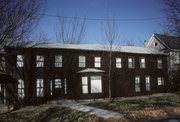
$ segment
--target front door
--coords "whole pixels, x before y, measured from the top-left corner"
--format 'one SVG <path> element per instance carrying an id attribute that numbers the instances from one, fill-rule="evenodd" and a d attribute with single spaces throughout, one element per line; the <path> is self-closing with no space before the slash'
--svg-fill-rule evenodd
<path id="1" fill-rule="evenodd" d="M 52 80 L 50 84 L 51 92 L 50 94 L 54 97 L 52 98 L 63 98 L 64 96 L 64 84 L 63 79 L 55 79 L 53 80 Z"/>

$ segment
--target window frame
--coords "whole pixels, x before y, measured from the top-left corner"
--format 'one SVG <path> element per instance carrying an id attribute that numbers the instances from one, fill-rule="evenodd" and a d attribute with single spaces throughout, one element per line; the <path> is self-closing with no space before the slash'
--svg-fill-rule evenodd
<path id="1" fill-rule="evenodd" d="M 54 62 L 54 66 L 57 67 L 62 67 L 62 62 L 63 58 L 62 60 L 62 55 L 55 55 L 54 60 L 55 58 Z"/>
<path id="2" fill-rule="evenodd" d="M 141 92 L 141 85 L 140 85 L 140 76 L 135 76 L 135 92 Z M 137 80 L 137 78 L 139 79 Z M 138 82 L 137 82 L 138 81 Z"/>
<path id="3" fill-rule="evenodd" d="M 157 69 L 163 69 L 163 63 L 162 59 L 157 58 L 157 64 Z M 158 62 L 159 61 L 161 61 L 161 63 Z"/>
<path id="4" fill-rule="evenodd" d="M 140 67 L 141 69 L 145 69 L 146 67 L 146 61 L 145 57 L 141 57 L 139 58 L 140 60 Z M 142 62 L 142 59 L 144 59 L 144 62 Z"/>
<path id="5" fill-rule="evenodd" d="M 164 84 L 164 77 L 157 77 L 157 85 L 159 86 L 163 86 Z"/>
<path id="6" fill-rule="evenodd" d="M 78 65 L 79 63 L 79 67 L 86 67 L 86 57 L 84 56 L 79 56 L 78 60 L 79 58 L 78 63 L 79 61 Z"/>
<path id="7" fill-rule="evenodd" d="M 94 67 L 99 68 L 101 67 L 101 57 L 94 57 Z"/>
<path id="8" fill-rule="evenodd" d="M 57 88 L 62 88 L 62 80 L 58 78 L 59 79 L 54 79 L 54 87 Z"/>
<path id="9" fill-rule="evenodd" d="M 146 87 L 146 91 L 151 91 L 151 80 L 150 76 L 146 76 L 145 79 Z M 148 81 L 149 83 L 146 82 Z M 148 80 L 147 79 L 148 77 Z"/>
<path id="10" fill-rule="evenodd" d="M 19 67 L 24 67 L 24 55 L 17 55 L 16 60 L 16 66 Z"/>
<path id="11" fill-rule="evenodd" d="M 102 76 L 98 76 L 100 75 L 96 76 L 90 76 L 90 83 L 91 81 L 90 86 L 91 89 L 90 90 L 91 92 L 90 93 L 94 94 L 98 94 L 102 93 L 103 89 L 102 91 Z M 100 80 L 100 87 L 97 88 L 100 88 L 96 91 L 92 91 L 94 90 L 93 85 L 93 83 L 94 81 L 92 83 L 92 79 L 93 80 Z M 99 78 L 101 79 L 97 79 L 97 77 Z M 93 79 L 93 78 L 94 78 L 95 79 Z M 95 81 L 96 82 L 98 81 Z"/>
<path id="12" fill-rule="evenodd" d="M 132 69 L 135 68 L 135 60 L 133 56 L 129 56 L 128 59 L 128 68 Z M 131 68 L 130 65 L 131 62 L 129 62 L 129 59 L 132 59 L 132 66 Z"/>
<path id="13" fill-rule="evenodd" d="M 44 79 L 37 79 L 36 82 L 36 97 L 44 97 Z M 38 81 L 39 81 L 39 82 L 38 83 Z M 39 92 L 38 93 L 38 91 L 39 91 Z"/>
<path id="14" fill-rule="evenodd" d="M 82 94 L 88 94 L 89 92 L 88 81 L 88 77 L 87 76 L 83 76 L 81 77 L 82 85 Z M 84 79 L 87 79 L 85 81 L 87 82 L 85 83 L 84 84 Z M 84 88 L 86 88 L 86 91 L 85 89 L 86 92 L 84 92 Z"/>
<path id="15" fill-rule="evenodd" d="M 20 98 L 24 98 L 25 96 L 25 91 L 24 80 L 20 79 L 18 79 L 18 95 Z"/>
<path id="16" fill-rule="evenodd" d="M 44 67 L 44 56 L 42 55 L 36 55 L 36 67 Z M 39 57 L 39 58 L 38 59 L 38 57 Z"/>
<path id="17" fill-rule="evenodd" d="M 116 57 L 116 68 L 122 68 L 122 58 L 118 57 L 117 59 Z M 118 60 L 119 58 L 119 62 Z"/>

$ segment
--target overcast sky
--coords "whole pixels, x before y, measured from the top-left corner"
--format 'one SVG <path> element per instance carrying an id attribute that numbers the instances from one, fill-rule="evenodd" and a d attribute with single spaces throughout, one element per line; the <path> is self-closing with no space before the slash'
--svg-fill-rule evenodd
<path id="1" fill-rule="evenodd" d="M 142 42 L 145 40 L 149 40 L 150 36 L 154 33 L 163 33 L 163 25 L 165 21 L 165 16 L 161 11 L 163 7 L 161 0 L 47 0 L 45 7 L 45 14 L 58 15 L 62 15 L 71 17 L 75 16 L 91 18 L 96 19 L 106 18 L 107 10 L 110 18 L 120 19 L 121 20 L 116 22 L 119 29 L 119 40 L 128 40 L 133 42 L 137 46 L 142 46 Z M 103 21 L 97 20 L 90 20 L 86 19 L 86 30 L 85 43 L 100 43 L 102 39 L 102 25 Z M 38 27 L 36 28 L 35 33 L 42 32 L 47 34 L 54 43 L 56 41 L 54 28 L 57 26 L 57 17 L 43 16 L 39 23 Z M 152 20 L 146 18 L 157 18 Z M 121 19 L 128 19 L 123 21 Z M 144 18 L 146 20 L 140 20 Z M 140 19 L 138 21 L 135 19 Z"/>

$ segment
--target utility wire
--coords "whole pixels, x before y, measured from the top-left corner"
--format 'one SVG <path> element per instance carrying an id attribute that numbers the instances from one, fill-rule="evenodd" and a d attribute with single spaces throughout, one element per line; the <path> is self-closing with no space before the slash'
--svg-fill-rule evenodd
<path id="1" fill-rule="evenodd" d="M 61 16 L 49 14 L 39 14 L 37 15 L 46 16 L 60 18 L 75 19 L 83 20 L 96 21 L 150 21 L 154 20 L 165 19 L 165 17 L 161 17 L 147 18 L 136 18 L 124 19 L 120 19 L 112 18 L 114 19 L 110 18 L 112 19 L 98 18 L 94 18 L 80 17 L 66 16 Z"/>

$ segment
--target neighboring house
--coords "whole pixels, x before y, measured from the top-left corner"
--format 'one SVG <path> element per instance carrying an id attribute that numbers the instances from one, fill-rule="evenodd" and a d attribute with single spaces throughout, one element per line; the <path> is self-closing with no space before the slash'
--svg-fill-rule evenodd
<path id="1" fill-rule="evenodd" d="M 15 47 L 6 47 L 5 49 L 7 57 L 7 71 L 18 79 L 19 83 L 17 87 L 17 92 L 20 97 L 32 102 L 36 101 L 46 101 L 52 99 L 62 98 L 75 99 L 84 99 L 109 98 L 109 88 L 108 71 L 109 53 L 105 45 L 89 44 L 42 44 L 30 48 L 28 47 L 19 48 Z M 125 46 L 121 47 L 113 46 L 112 53 L 112 58 L 111 93 L 111 97 L 123 97 L 141 95 L 149 94 L 166 91 L 166 90 L 169 85 L 167 81 L 167 55 L 153 48 L 137 47 Z"/>
<path id="2" fill-rule="evenodd" d="M 169 36 L 160 34 L 153 34 L 150 39 L 148 43 L 147 42 L 146 47 L 151 47 L 151 48 L 153 47 L 159 50 L 159 51 L 163 51 L 168 54 L 168 68 L 169 76 L 169 80 L 171 80 L 171 82 L 176 88 L 180 88 L 180 37 Z"/>

